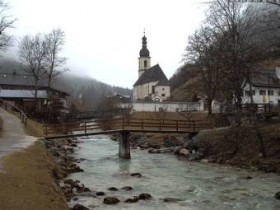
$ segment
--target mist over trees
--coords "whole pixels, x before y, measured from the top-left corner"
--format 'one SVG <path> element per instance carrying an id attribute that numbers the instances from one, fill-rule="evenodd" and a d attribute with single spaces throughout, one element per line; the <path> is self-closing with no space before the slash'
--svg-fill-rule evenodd
<path id="1" fill-rule="evenodd" d="M 69 108 L 73 105 L 80 111 L 92 110 L 96 108 L 101 98 L 115 94 L 120 94 L 127 95 L 132 97 L 132 90 L 130 89 L 113 86 L 109 85 L 88 77 L 84 76 L 79 76 L 75 75 L 69 71 L 68 71 L 63 74 L 60 74 L 51 81 L 53 82 L 52 87 L 66 92 L 71 95 L 67 98 L 67 104 Z M 15 71 L 24 71 L 26 67 L 21 63 L 14 60 L 1 58 L 0 61 L 1 72 L 9 73 L 13 73 Z"/>

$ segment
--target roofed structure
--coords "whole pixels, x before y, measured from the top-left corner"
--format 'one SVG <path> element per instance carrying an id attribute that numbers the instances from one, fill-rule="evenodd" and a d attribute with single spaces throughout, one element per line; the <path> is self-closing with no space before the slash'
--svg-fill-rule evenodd
<path id="1" fill-rule="evenodd" d="M 133 100 L 135 101 L 148 100 L 159 101 L 161 102 L 170 99 L 170 85 L 168 80 L 161 68 L 158 64 L 154 66 L 150 67 L 150 53 L 147 47 L 147 39 L 145 35 L 142 38 L 142 48 L 139 53 L 139 67 L 138 71 L 139 75 L 138 79 L 133 86 Z"/>
<path id="2" fill-rule="evenodd" d="M 138 85 L 142 85 L 149 82 L 153 82 L 158 81 L 158 85 L 169 85 L 169 82 L 167 78 L 159 65 L 158 64 L 150 68 L 145 71 L 144 72 L 138 79 L 135 83 L 134 86 Z"/>

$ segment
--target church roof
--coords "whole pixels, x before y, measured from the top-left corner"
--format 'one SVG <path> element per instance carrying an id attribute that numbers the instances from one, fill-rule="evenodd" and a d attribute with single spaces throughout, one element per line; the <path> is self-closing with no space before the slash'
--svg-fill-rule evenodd
<path id="1" fill-rule="evenodd" d="M 140 57 L 149 57 L 150 53 L 148 49 L 146 48 L 142 48 L 139 53 Z"/>
<path id="2" fill-rule="evenodd" d="M 158 86 L 162 85 L 163 86 L 168 86 L 169 84 L 169 82 L 167 78 L 159 65 L 158 64 L 154 66 L 144 71 L 144 72 L 139 78 L 134 85 L 134 86 L 141 85 L 151 82 L 159 81 L 157 85 Z"/>

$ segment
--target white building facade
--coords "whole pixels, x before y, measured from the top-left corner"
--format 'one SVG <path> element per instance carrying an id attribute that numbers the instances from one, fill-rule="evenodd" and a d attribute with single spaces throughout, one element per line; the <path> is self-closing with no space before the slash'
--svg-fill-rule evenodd
<path id="1" fill-rule="evenodd" d="M 168 80 L 161 68 L 158 64 L 151 67 L 151 59 L 149 51 L 147 47 L 147 39 L 144 34 L 142 41 L 142 48 L 139 54 L 140 56 L 138 60 L 139 61 L 138 78 L 136 82 L 133 87 L 133 102 L 142 101 L 157 101 L 162 102 L 170 99 L 170 85 Z"/>
<path id="2" fill-rule="evenodd" d="M 253 73 L 253 76 L 250 83 L 246 82 L 244 88 L 242 100 L 243 103 L 251 103 L 251 95 L 252 94 L 253 103 L 258 104 L 264 104 L 269 103 L 275 105 L 276 105 L 280 104 L 280 68 L 278 67 L 277 66 L 276 70 L 258 70 Z M 250 95 L 250 90 L 252 91 L 251 93 Z"/>

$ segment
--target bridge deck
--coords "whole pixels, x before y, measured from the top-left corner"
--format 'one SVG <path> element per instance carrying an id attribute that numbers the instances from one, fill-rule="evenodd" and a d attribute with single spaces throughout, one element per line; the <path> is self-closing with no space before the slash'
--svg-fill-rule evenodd
<path id="1" fill-rule="evenodd" d="M 75 137 L 87 136 L 102 135 L 117 133 L 127 132 L 130 133 L 134 132 L 137 133 L 161 133 L 172 134 L 177 133 L 181 134 L 192 133 L 196 133 L 198 132 L 187 131 L 179 130 L 181 131 L 167 130 L 162 130 L 164 131 L 156 130 L 148 130 L 134 129 L 126 130 L 118 129 L 116 130 L 111 130 L 95 132 L 81 133 L 72 134 L 62 135 L 57 135 L 46 137 L 44 138 L 47 140 L 58 139 L 62 138 Z"/>
<path id="2" fill-rule="evenodd" d="M 173 120 L 151 119 L 115 119 L 111 120 L 102 120 L 86 121 L 80 122 L 82 121 L 73 122 L 48 125 L 45 125 L 45 139 L 52 139 L 70 137 L 74 137 L 96 135 L 118 133 L 130 132 L 153 133 L 196 133 L 201 130 L 205 129 L 209 129 L 214 127 L 214 123 L 209 120 Z"/>

